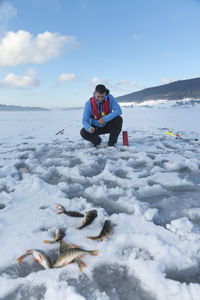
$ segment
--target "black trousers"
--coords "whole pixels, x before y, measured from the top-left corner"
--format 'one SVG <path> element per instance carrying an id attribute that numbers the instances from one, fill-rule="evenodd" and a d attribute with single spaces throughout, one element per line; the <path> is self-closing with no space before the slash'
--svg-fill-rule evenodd
<path id="1" fill-rule="evenodd" d="M 104 127 L 95 127 L 91 125 L 91 127 L 94 127 L 95 129 L 96 130 L 92 133 L 87 132 L 83 127 L 80 132 L 80 133 L 83 138 L 84 139 L 91 142 L 96 146 L 100 144 L 101 142 L 101 138 L 98 136 L 100 135 L 109 133 L 110 134 L 108 144 L 108 146 L 113 146 L 117 141 L 119 135 L 121 131 L 122 127 L 123 120 L 121 116 L 117 116 L 106 124 Z"/>

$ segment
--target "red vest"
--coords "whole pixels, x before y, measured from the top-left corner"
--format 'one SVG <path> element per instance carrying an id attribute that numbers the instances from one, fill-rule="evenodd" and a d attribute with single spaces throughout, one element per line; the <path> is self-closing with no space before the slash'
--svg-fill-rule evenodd
<path id="1" fill-rule="evenodd" d="M 100 119 L 99 113 L 98 110 L 98 106 L 96 102 L 94 97 L 92 97 L 91 99 L 90 97 L 91 107 L 92 105 L 92 110 L 94 115 L 94 119 L 96 120 Z M 110 102 L 109 97 L 108 97 L 106 102 L 103 102 L 102 117 L 105 115 L 108 115 L 110 111 Z"/>

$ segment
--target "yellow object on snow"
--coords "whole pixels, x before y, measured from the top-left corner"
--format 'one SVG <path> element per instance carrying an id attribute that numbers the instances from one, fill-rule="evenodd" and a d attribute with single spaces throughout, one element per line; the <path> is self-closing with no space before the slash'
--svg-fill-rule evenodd
<path id="1" fill-rule="evenodd" d="M 165 132 L 165 134 L 167 134 L 175 137 L 177 136 L 172 133 L 170 132 Z"/>

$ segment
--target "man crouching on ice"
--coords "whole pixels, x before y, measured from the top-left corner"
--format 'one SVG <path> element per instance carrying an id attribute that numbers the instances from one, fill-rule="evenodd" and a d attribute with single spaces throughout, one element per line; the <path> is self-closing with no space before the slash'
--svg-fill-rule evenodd
<path id="1" fill-rule="evenodd" d="M 84 127 L 81 129 L 80 134 L 84 139 L 93 143 L 95 147 L 101 144 L 101 139 L 99 135 L 108 133 L 110 134 L 108 144 L 108 146 L 114 146 L 117 140 L 122 128 L 122 117 L 120 116 L 122 113 L 120 106 L 115 99 L 109 92 L 109 90 L 103 85 L 101 84 L 96 86 L 95 91 L 93 95 L 85 104 L 82 123 Z"/>

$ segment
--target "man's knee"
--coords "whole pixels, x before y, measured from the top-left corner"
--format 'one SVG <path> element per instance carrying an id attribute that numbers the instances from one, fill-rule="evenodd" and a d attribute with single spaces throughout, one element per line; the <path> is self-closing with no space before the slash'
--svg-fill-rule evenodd
<path id="1" fill-rule="evenodd" d="M 123 120 L 121 116 L 117 116 L 112 120 L 112 124 L 116 127 L 119 128 L 123 128 L 122 127 Z"/>
<path id="2" fill-rule="evenodd" d="M 123 122 L 123 120 L 121 116 L 120 115 L 116 117 L 117 122 L 120 124 L 124 123 Z"/>
<path id="3" fill-rule="evenodd" d="M 101 144 L 101 139 L 98 134 L 95 133 L 97 132 L 91 133 L 88 132 L 84 129 L 86 128 L 82 128 L 80 131 L 80 136 L 81 134 L 82 138 L 93 143 L 96 146 Z"/>
<path id="4" fill-rule="evenodd" d="M 80 131 L 80 134 L 82 138 L 86 138 L 87 135 L 88 137 L 88 132 L 84 129 L 86 128 L 82 128 Z"/>

